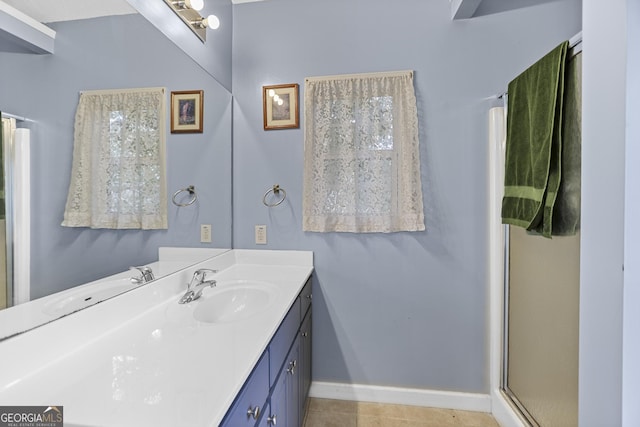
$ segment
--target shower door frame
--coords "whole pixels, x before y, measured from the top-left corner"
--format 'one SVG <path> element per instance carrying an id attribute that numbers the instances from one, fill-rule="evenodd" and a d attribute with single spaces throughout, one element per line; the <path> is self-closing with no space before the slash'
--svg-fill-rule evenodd
<path id="1" fill-rule="evenodd" d="M 505 293 L 505 279 L 508 275 L 508 227 L 502 224 L 501 215 L 501 203 L 503 195 L 504 178 L 506 115 L 506 107 L 502 107 L 502 111 L 495 114 L 490 113 L 490 120 L 493 126 L 490 126 L 489 132 L 489 202 L 489 268 L 488 276 L 489 286 L 489 334 L 490 340 L 489 353 L 490 393 L 492 408 L 492 415 L 503 427 L 526 427 L 530 425 L 503 389 L 503 376 L 506 366 L 507 332 L 505 319 L 507 299 Z"/>
<path id="2" fill-rule="evenodd" d="M 14 135 L 16 127 L 16 119 L 12 117 L 6 117 L 4 113 L 1 118 L 3 125 L 8 122 L 11 126 L 11 134 L 9 138 L 2 138 L 2 156 L 4 179 L 5 227 L 5 252 L 6 284 L 6 309 L 17 304 L 14 284 L 14 229 L 15 225 L 14 216 L 14 205 L 13 201 L 14 191 L 14 169 L 12 160 L 14 157 Z"/>
<path id="3" fill-rule="evenodd" d="M 6 227 L 7 277 L 12 286 L 6 285 L 9 289 L 7 297 L 7 307 L 9 307 L 30 301 L 31 297 L 30 292 L 31 222 L 31 196 L 30 157 L 31 131 L 35 122 L 31 119 L 4 112 L 1 113 L 2 119 L 15 120 L 11 137 L 5 146 L 7 150 L 2 159 L 6 174 L 5 185 Z M 16 137 L 17 130 L 21 132 L 20 138 Z"/>

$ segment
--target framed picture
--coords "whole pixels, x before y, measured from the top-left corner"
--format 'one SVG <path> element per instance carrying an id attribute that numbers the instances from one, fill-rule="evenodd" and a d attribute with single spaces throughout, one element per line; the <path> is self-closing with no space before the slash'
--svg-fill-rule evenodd
<path id="1" fill-rule="evenodd" d="M 265 130 L 299 128 L 298 84 L 285 84 L 281 85 L 263 86 L 263 122 Z"/>
<path id="2" fill-rule="evenodd" d="M 203 90 L 196 90 L 194 91 L 171 91 L 171 133 L 203 133 Z"/>

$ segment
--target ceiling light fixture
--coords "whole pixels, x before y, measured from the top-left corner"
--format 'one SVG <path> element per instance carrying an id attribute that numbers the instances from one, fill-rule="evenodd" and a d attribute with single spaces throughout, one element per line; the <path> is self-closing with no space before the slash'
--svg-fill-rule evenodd
<path id="1" fill-rule="evenodd" d="M 192 9 L 197 11 L 201 11 L 203 9 L 204 5 L 204 0 L 174 0 L 171 4 L 181 9 Z"/>
<path id="2" fill-rule="evenodd" d="M 210 15 L 205 18 L 202 18 L 198 20 L 191 22 L 191 25 L 201 28 L 203 28 L 218 29 L 220 25 L 220 22 L 216 15 Z"/>
<path id="3" fill-rule="evenodd" d="M 164 0 L 165 2 L 198 37 L 204 42 L 206 41 L 206 33 L 208 28 L 213 29 L 219 28 L 220 24 L 220 20 L 214 15 L 209 15 L 206 17 L 201 16 L 199 12 L 204 8 L 204 0 Z"/>

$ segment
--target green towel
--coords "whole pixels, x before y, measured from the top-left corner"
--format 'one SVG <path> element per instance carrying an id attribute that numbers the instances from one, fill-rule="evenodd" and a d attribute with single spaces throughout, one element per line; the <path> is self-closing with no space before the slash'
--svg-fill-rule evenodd
<path id="1" fill-rule="evenodd" d="M 562 127 L 562 159 L 561 163 L 562 177 L 553 213 L 553 223 L 552 236 L 558 236 L 575 235 L 580 227 L 581 181 L 581 125 L 582 93 L 581 88 L 582 78 L 582 54 L 579 53 L 567 60 L 565 78 L 565 88 L 563 120 Z"/>
<path id="2" fill-rule="evenodd" d="M 554 206 L 561 178 L 561 152 L 562 148 L 561 131 L 563 104 L 565 64 L 569 42 L 565 41 L 513 80 L 508 87 L 507 137 L 505 167 L 505 189 L 502 207 L 502 222 L 541 232 L 546 237 L 551 237 Z"/>

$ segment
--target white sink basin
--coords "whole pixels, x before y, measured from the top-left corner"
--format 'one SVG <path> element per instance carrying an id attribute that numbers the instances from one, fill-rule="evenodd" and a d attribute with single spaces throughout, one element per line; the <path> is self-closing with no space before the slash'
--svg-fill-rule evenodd
<path id="1" fill-rule="evenodd" d="M 58 297 L 44 304 L 43 309 L 44 313 L 58 316 L 71 313 L 87 307 L 137 287 L 138 285 L 131 283 L 129 278 L 118 279 L 100 282 L 93 285 L 83 286 L 79 289 L 74 289 L 63 293 Z"/>
<path id="2" fill-rule="evenodd" d="M 277 294 L 278 288 L 270 283 L 266 282 L 243 280 L 235 280 L 231 281 L 219 281 L 216 287 L 204 294 L 200 299 L 195 301 L 196 307 L 193 313 L 196 320 L 208 323 L 228 323 L 246 319 L 263 310 L 267 309 L 274 300 Z"/>

